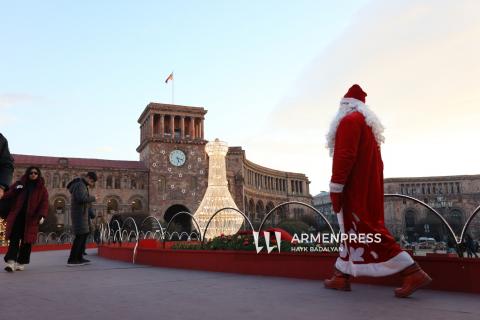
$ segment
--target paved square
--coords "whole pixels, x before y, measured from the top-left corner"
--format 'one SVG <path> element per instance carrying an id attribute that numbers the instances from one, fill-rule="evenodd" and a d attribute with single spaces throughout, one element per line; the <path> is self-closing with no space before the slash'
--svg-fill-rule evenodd
<path id="1" fill-rule="evenodd" d="M 159 268 L 107 260 L 96 256 L 96 248 L 88 251 L 92 265 L 77 267 L 66 267 L 68 251 L 36 252 L 32 254 L 32 263 L 22 272 L 8 273 L 0 270 L 0 319 L 138 319 L 191 319 L 200 320 L 223 319 L 360 319 L 449 319 L 480 319 L 479 295 L 425 290 L 417 292 L 412 298 L 398 299 L 393 297 L 393 288 L 388 287 L 353 284 L 353 292 L 338 292 L 324 289 L 322 282 L 317 281 L 184 270 Z"/>

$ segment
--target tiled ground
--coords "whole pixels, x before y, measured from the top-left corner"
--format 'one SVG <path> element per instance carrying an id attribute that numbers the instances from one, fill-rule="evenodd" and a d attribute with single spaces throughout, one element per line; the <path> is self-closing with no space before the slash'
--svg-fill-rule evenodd
<path id="1" fill-rule="evenodd" d="M 68 251 L 37 252 L 32 254 L 32 262 L 25 271 L 10 274 L 0 269 L 0 319 L 117 319 L 191 319 L 200 320 L 223 319 L 358 319 L 449 319 L 480 319 L 480 295 L 432 291 L 426 290 L 417 292 L 412 298 L 398 299 L 393 297 L 392 288 L 355 284 L 352 292 L 339 292 L 324 289 L 321 282 L 305 280 L 157 268 L 107 260 L 96 256 L 96 250 L 89 250 L 92 265 L 71 268 L 65 267 Z"/>

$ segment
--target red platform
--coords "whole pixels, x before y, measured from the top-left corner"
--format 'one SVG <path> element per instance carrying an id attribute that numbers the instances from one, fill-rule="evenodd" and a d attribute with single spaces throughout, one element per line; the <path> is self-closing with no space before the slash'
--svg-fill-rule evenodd
<path id="1" fill-rule="evenodd" d="M 136 258 L 136 263 L 169 268 L 176 268 L 258 275 L 313 279 L 318 280 L 330 277 L 337 254 L 329 253 L 322 254 L 302 253 L 259 253 L 248 251 L 200 250 L 178 250 L 164 249 L 160 243 L 148 240 L 147 242 L 142 241 L 137 249 Z M 437 290 L 467 292 L 472 293 L 480 293 L 480 259 L 461 258 L 436 255 L 427 257 L 415 256 L 414 258 L 433 279 L 432 284 L 427 288 Z M 106 258 L 128 262 L 132 263 L 134 244 L 125 244 L 121 245 L 99 245 L 99 255 Z M 398 276 L 374 278 L 361 277 L 357 278 L 353 282 L 393 286 L 398 286 L 401 282 Z M 166 248 L 171 247 L 172 243 L 167 242 Z"/>

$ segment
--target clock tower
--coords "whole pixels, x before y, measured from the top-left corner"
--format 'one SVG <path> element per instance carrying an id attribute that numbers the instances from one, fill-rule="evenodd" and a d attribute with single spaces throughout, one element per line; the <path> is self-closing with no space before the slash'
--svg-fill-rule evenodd
<path id="1" fill-rule="evenodd" d="M 150 214 L 166 222 L 170 221 L 175 214 L 182 211 L 186 211 L 193 214 L 199 206 L 207 187 L 208 175 L 208 158 L 204 148 L 207 142 L 204 138 L 204 120 L 207 110 L 201 107 L 194 107 L 156 103 L 149 103 L 138 120 L 140 127 L 140 144 L 137 150 L 140 154 L 140 159 L 149 170 L 148 187 L 149 192 L 148 199 L 148 209 Z M 183 229 L 191 229 L 191 218 L 187 215 L 179 215 L 175 220 L 175 224 L 181 224 Z"/>

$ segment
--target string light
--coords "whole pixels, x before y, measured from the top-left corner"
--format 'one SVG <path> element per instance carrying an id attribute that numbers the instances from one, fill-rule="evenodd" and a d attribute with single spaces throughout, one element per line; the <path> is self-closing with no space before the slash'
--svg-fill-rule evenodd
<path id="1" fill-rule="evenodd" d="M 225 158 L 228 151 L 228 147 L 227 143 L 215 139 L 214 141 L 207 143 L 205 149 L 209 157 L 209 166 L 208 185 L 204 196 L 194 216 L 198 223 L 203 235 L 207 224 L 211 217 L 220 209 L 228 207 L 238 209 L 228 189 L 228 184 L 226 176 L 226 165 Z M 204 237 L 208 239 L 222 235 L 229 235 L 237 233 L 243 224 L 243 216 L 234 210 L 224 210 L 215 216 L 212 220 Z"/>

